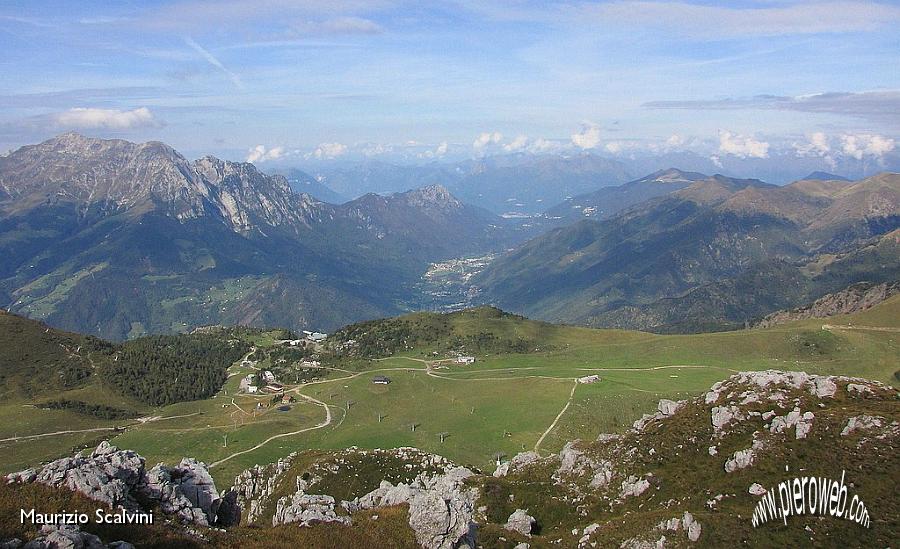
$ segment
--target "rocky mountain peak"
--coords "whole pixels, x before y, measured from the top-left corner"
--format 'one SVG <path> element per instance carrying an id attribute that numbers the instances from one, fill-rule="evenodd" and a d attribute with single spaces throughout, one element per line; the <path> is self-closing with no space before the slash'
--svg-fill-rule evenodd
<path id="1" fill-rule="evenodd" d="M 446 209 L 451 208 L 459 208 L 462 204 L 451 194 L 447 188 L 441 185 L 430 185 L 404 193 L 407 203 L 413 206 L 420 207 L 438 207 Z"/>

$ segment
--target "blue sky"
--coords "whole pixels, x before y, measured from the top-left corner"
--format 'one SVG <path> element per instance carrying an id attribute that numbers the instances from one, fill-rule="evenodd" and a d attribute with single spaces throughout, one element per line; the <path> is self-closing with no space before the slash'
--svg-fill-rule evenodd
<path id="1" fill-rule="evenodd" d="M 900 7 L 896 2 L 747 0 L 735 2 L 618 1 L 614 2 L 404 2 L 387 0 L 219 1 L 186 0 L 173 2 L 0 2 L 0 41 L 4 79 L 0 80 L 0 151 L 73 130 L 96 136 L 165 141 L 192 157 L 207 153 L 260 163 L 363 157 L 453 158 L 510 152 L 565 152 L 587 150 L 611 156 L 685 149 L 713 156 L 763 157 L 785 149 L 800 155 L 877 157 L 900 148 Z"/>

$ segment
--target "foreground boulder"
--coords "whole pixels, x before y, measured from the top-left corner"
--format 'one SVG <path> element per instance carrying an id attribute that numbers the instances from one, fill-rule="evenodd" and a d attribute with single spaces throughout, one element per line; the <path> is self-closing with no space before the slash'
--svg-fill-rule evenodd
<path id="1" fill-rule="evenodd" d="M 131 450 L 120 450 L 103 440 L 87 457 L 80 454 L 48 463 L 38 470 L 27 470 L 7 475 L 7 482 L 28 483 L 34 482 L 57 488 L 66 488 L 106 505 L 134 511 L 147 510 L 139 501 L 157 505 L 163 513 L 176 517 L 183 522 L 206 526 L 214 525 L 225 526 L 236 524 L 240 514 L 234 497 L 219 494 L 205 464 L 190 458 L 184 458 L 178 466 L 170 467 L 159 464 L 147 471 L 144 458 Z"/>

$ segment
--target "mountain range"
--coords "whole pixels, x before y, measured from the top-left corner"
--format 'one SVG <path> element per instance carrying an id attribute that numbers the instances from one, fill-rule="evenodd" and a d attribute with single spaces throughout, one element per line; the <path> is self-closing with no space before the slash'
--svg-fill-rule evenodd
<path id="1" fill-rule="evenodd" d="M 600 187 L 620 184 L 632 178 L 630 172 L 618 161 L 588 154 L 568 156 L 550 155 L 520 155 L 490 156 L 451 164 L 397 165 L 372 160 L 323 168 L 317 180 L 341 195 L 356 196 L 368 192 L 385 194 L 428 185 L 443 185 L 463 201 L 478 205 L 497 214 L 513 213 L 536 214 L 569 197 L 593 191 Z"/>
<path id="2" fill-rule="evenodd" d="M 284 177 L 263 175 L 252 164 L 228 162 L 207 156 L 191 163 L 168 146 L 157 142 L 139 144 L 66 134 L 37 145 L 23 147 L 0 160 L 0 251 L 6 259 L 0 267 L 0 296 L 9 309 L 69 329 L 120 339 L 147 333 L 178 331 L 201 324 L 256 324 L 329 329 L 350 321 L 399 312 L 411 295 L 410 289 L 430 262 L 505 245 L 502 218 L 460 202 L 441 187 L 429 187 L 389 196 L 368 195 L 338 206 L 321 202 L 306 194 L 293 192 Z"/>
<path id="3" fill-rule="evenodd" d="M 481 290 L 483 299 L 509 310 L 547 320 L 596 326 L 632 328 L 662 332 L 683 332 L 737 328 L 772 311 L 794 307 L 859 281 L 884 282 L 900 279 L 900 174 L 882 174 L 853 183 L 837 180 L 802 180 L 783 187 L 717 175 L 703 179 L 695 173 L 672 184 L 684 188 L 643 202 L 605 219 L 599 206 L 580 198 L 599 219 L 589 218 L 546 232 L 493 262 L 471 282 Z M 567 213 L 574 208 L 579 219 L 586 213 L 566 203 L 551 211 Z M 600 196 L 622 192 L 618 190 L 600 190 Z M 648 185 L 654 177 L 628 185 Z"/>
<path id="4" fill-rule="evenodd" d="M 71 133 L 0 156 L 0 289 L 0 299 L 10 310 L 62 328 L 119 340 L 146 334 L 180 332 L 202 325 L 231 324 L 329 330 L 349 322 L 438 307 L 434 295 L 454 303 L 453 292 L 464 291 L 460 304 L 488 303 L 541 319 L 589 325 L 671 332 L 735 329 L 777 310 L 795 308 L 856 282 L 888 282 L 900 279 L 898 232 L 900 225 L 900 175 L 885 173 L 853 183 L 821 173 L 782 187 L 759 181 L 668 169 L 616 186 L 626 173 L 593 157 L 530 159 L 527 164 L 503 157 L 473 161 L 444 187 L 428 176 L 406 181 L 413 189 L 387 194 L 370 192 L 335 205 L 296 189 L 325 193 L 329 180 L 294 171 L 287 176 L 262 174 L 253 164 L 225 161 L 209 156 L 191 162 L 164 143 L 93 139 Z M 468 193 L 477 204 L 500 206 L 513 179 L 533 206 L 545 197 L 558 196 L 560 201 L 540 215 L 501 216 L 457 196 Z M 494 256 L 471 263 L 448 288 L 423 288 L 424 273 L 453 259 Z"/>

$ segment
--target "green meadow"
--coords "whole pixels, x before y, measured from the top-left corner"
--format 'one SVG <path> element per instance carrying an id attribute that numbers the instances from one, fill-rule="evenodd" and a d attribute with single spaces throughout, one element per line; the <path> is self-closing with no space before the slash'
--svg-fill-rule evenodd
<path id="1" fill-rule="evenodd" d="M 286 412 L 271 404 L 272 395 L 239 395 L 238 381 L 252 370 L 234 364 L 224 388 L 212 398 L 147 410 L 145 416 L 156 420 L 99 421 L 70 412 L 27 409 L 11 403 L 0 407 L 2 438 L 47 432 L 64 422 L 71 430 L 126 425 L 124 432 L 93 432 L 0 443 L 16 452 L 3 451 L 0 465 L 5 472 L 51 458 L 109 435 L 113 444 L 137 450 L 151 462 L 175 462 L 188 455 L 212 464 L 216 481 L 227 486 L 239 471 L 255 464 L 268 463 L 297 450 L 414 446 L 483 470 L 491 470 L 496 454 L 510 455 L 539 446 L 540 453 L 558 452 L 566 441 L 626 429 L 643 414 L 654 411 L 660 398 L 681 399 L 702 393 L 714 383 L 740 370 L 778 369 L 858 376 L 896 384 L 900 363 L 900 296 L 854 316 L 796 322 L 768 329 L 676 336 L 549 325 L 511 316 L 487 317 L 476 310 L 448 316 L 454 336 L 488 332 L 500 339 L 525 339 L 534 346 L 524 353 L 485 352 L 471 366 L 452 363 L 440 342 L 428 342 L 383 359 L 336 359 L 322 380 L 284 387 L 296 400 Z M 274 337 L 256 335 L 254 343 L 259 346 L 274 345 Z M 594 383 L 576 383 L 577 378 L 597 374 L 601 379 Z M 391 378 L 389 385 L 372 384 L 375 374 Z"/>

